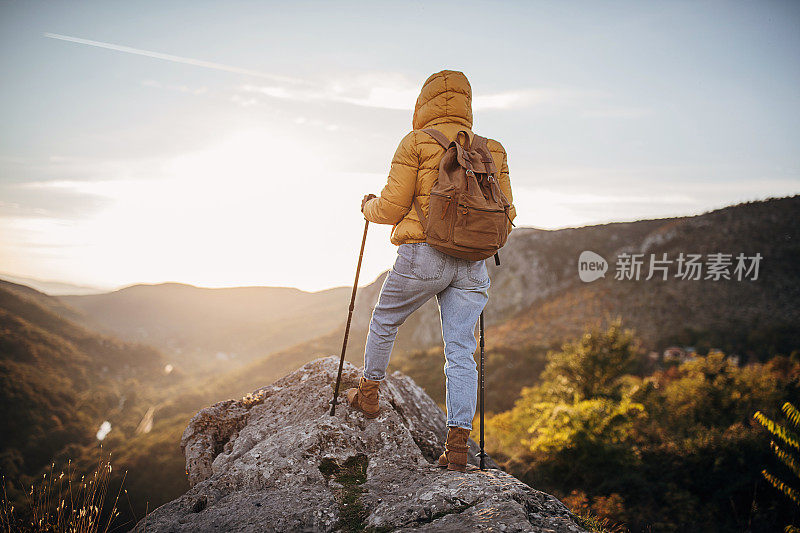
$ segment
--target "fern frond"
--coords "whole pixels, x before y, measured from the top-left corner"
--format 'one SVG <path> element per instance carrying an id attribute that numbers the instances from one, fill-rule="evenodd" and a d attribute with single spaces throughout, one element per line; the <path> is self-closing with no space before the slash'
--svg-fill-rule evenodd
<path id="1" fill-rule="evenodd" d="M 772 486 L 784 494 L 799 506 L 800 504 L 800 492 L 789 486 L 774 475 L 770 474 L 767 470 L 763 470 L 762 475 Z"/>
<path id="2" fill-rule="evenodd" d="M 800 450 L 800 437 L 793 431 L 787 429 L 764 415 L 760 410 L 753 414 L 753 418 L 771 434 L 793 448 Z"/>
<path id="3" fill-rule="evenodd" d="M 782 462 L 800 479 L 800 461 L 793 455 L 780 448 L 773 440 L 770 444 L 774 453 L 778 458 Z"/>
<path id="4" fill-rule="evenodd" d="M 782 410 L 787 419 L 789 420 L 796 429 L 800 429 L 800 412 L 794 405 L 789 402 L 785 402 L 782 407 Z"/>
<path id="5" fill-rule="evenodd" d="M 791 525 L 787 525 L 784 529 L 784 533 L 800 533 L 800 528 Z"/>

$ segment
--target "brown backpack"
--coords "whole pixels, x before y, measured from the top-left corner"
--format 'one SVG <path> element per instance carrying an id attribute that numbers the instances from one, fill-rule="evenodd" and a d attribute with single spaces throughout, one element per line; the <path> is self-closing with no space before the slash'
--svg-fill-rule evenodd
<path id="1" fill-rule="evenodd" d="M 413 203 L 426 234 L 426 243 L 448 255 L 471 260 L 482 260 L 494 255 L 507 241 L 510 203 L 496 182 L 497 170 L 487 146 L 487 139 L 475 134 L 471 144 L 468 133 L 464 130 L 458 133 L 455 140 L 449 141 L 445 135 L 435 128 L 421 129 L 438 142 L 445 150 L 439 165 L 439 175 L 430 192 L 428 218 L 423 212 L 415 196 Z M 463 132 L 465 140 L 463 145 L 456 141 Z"/>

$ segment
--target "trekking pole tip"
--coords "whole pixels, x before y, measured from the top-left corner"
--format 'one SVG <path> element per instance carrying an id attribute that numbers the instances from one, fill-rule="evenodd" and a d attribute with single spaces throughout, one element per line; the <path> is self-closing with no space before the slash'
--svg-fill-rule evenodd
<path id="1" fill-rule="evenodd" d="M 482 450 L 475 454 L 478 456 L 479 460 L 479 465 L 480 470 L 485 470 L 485 459 L 488 455 Z"/>

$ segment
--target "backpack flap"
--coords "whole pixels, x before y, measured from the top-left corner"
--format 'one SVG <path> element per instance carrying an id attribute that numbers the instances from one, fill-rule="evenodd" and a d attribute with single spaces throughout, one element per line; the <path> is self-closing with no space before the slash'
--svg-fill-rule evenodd
<path id="1" fill-rule="evenodd" d="M 488 187 L 494 201 L 500 203 L 507 209 L 511 204 L 502 191 L 497 180 L 497 169 L 493 159 L 488 148 L 488 139 L 476 135 L 472 145 L 481 156 L 481 161 L 487 174 Z"/>
<path id="2" fill-rule="evenodd" d="M 422 130 L 435 139 L 445 150 L 439 165 L 439 175 L 430 192 L 427 218 L 414 197 L 413 203 L 426 234 L 426 243 L 447 254 L 471 260 L 480 260 L 494 255 L 498 249 L 504 245 L 508 234 L 506 219 L 509 205 L 498 185 L 496 178 L 496 168 L 486 145 L 487 139 L 476 135 L 470 140 L 469 132 L 462 130 L 452 142 L 437 130 L 431 128 Z M 462 132 L 464 141 L 460 142 Z"/>

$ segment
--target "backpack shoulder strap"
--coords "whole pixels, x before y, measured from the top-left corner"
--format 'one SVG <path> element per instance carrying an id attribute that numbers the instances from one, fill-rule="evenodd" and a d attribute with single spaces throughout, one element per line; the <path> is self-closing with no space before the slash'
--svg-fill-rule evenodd
<path id="1" fill-rule="evenodd" d="M 443 133 L 433 128 L 427 128 L 420 131 L 428 134 L 442 146 L 445 150 L 449 149 L 451 142 Z M 427 219 L 415 195 L 412 202 L 423 228 L 425 228 L 427 224 Z"/>
<path id="2" fill-rule="evenodd" d="M 440 131 L 433 128 L 428 128 L 421 130 L 431 136 L 435 140 L 446 150 L 450 147 L 451 141 L 442 133 Z"/>

